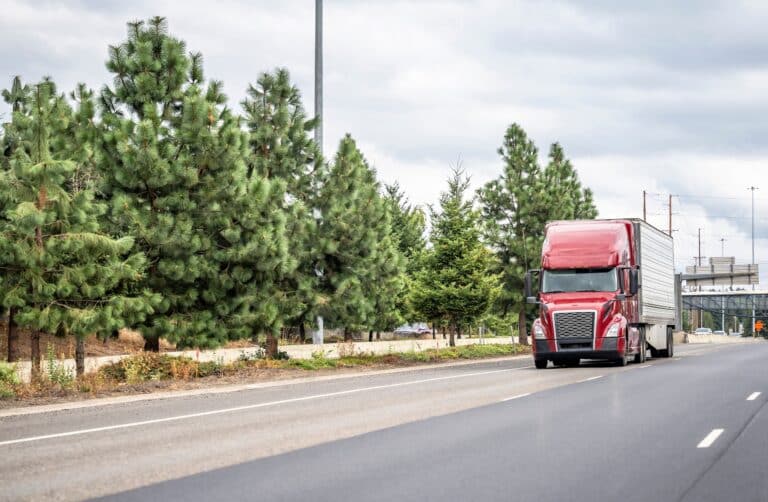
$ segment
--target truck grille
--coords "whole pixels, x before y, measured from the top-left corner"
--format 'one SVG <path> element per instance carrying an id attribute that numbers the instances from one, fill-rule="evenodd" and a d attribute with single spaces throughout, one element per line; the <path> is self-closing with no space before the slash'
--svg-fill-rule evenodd
<path id="1" fill-rule="evenodd" d="M 555 335 L 560 340 L 564 339 L 587 338 L 591 340 L 594 336 L 595 322 L 595 311 L 578 311 L 574 312 L 554 312 Z"/>

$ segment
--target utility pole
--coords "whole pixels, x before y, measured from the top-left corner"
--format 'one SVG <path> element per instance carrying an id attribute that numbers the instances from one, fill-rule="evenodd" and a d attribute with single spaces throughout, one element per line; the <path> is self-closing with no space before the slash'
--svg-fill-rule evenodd
<path id="1" fill-rule="evenodd" d="M 698 246 L 697 263 L 700 268 L 702 264 L 701 261 L 702 256 L 701 255 L 701 228 L 698 228 Z"/>
<path id="2" fill-rule="evenodd" d="M 673 230 L 672 227 L 672 194 L 669 194 L 668 203 L 669 223 L 669 236 L 672 237 Z"/>
<path id="3" fill-rule="evenodd" d="M 725 256 L 724 251 L 724 243 L 726 240 L 725 238 L 721 238 L 720 240 L 721 244 L 721 256 L 723 257 Z"/>
<path id="4" fill-rule="evenodd" d="M 752 249 L 752 261 L 750 267 L 751 268 L 755 265 L 755 244 L 754 221 L 754 193 L 758 188 L 754 186 L 750 186 L 748 189 L 751 191 L 752 209 L 751 227 Z M 752 298 L 752 326 L 753 336 L 755 336 L 755 298 L 753 292 Z M 753 291 L 755 290 L 755 285 L 753 282 L 752 287 Z"/>
<path id="5" fill-rule="evenodd" d="M 644 189 L 643 192 L 643 221 L 647 222 L 647 214 L 646 197 L 647 193 Z"/>

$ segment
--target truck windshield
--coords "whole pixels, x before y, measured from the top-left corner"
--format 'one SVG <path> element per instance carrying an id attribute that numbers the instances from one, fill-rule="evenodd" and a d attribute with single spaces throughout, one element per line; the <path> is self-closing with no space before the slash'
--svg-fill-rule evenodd
<path id="1" fill-rule="evenodd" d="M 609 292 L 615 291 L 618 289 L 616 269 L 581 269 L 559 270 L 544 270 L 542 276 L 542 293 L 569 292 L 588 292 L 592 291 Z"/>

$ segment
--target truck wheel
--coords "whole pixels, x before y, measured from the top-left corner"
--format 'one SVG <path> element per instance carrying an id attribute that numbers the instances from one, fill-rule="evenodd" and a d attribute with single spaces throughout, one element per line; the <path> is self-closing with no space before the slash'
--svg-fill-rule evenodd
<path id="1" fill-rule="evenodd" d="M 535 367 L 538 369 L 543 369 L 547 368 L 548 363 L 548 359 L 535 359 L 534 364 L 535 362 Z"/>
<path id="2" fill-rule="evenodd" d="M 667 330 L 667 334 L 666 338 L 667 346 L 666 348 L 658 351 L 659 355 L 662 357 L 673 357 L 674 352 L 673 343 L 673 338 L 672 329 L 668 327 Z"/>
<path id="3" fill-rule="evenodd" d="M 616 364 L 619 366 L 624 367 L 622 366 L 627 366 L 628 362 L 628 358 L 626 354 L 623 354 L 620 358 L 616 360 Z"/>
<path id="4" fill-rule="evenodd" d="M 635 363 L 644 363 L 646 360 L 647 345 L 645 331 L 645 327 L 639 327 L 640 333 L 639 352 L 635 355 L 634 360 Z"/>

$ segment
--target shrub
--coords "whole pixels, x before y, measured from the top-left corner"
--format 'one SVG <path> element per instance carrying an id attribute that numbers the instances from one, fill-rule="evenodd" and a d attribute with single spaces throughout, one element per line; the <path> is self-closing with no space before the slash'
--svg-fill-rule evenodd
<path id="1" fill-rule="evenodd" d="M 16 394 L 15 387 L 20 384 L 20 381 L 14 364 L 9 364 L 4 362 L 0 362 L 0 398 L 7 398 L 14 397 Z"/>
<path id="2" fill-rule="evenodd" d="M 49 382 L 58 385 L 63 389 L 68 390 L 72 388 L 75 378 L 72 370 L 67 368 L 64 364 L 59 364 L 56 360 L 54 350 L 54 346 L 51 344 L 47 344 L 46 355 L 47 370 L 46 375 Z"/>

